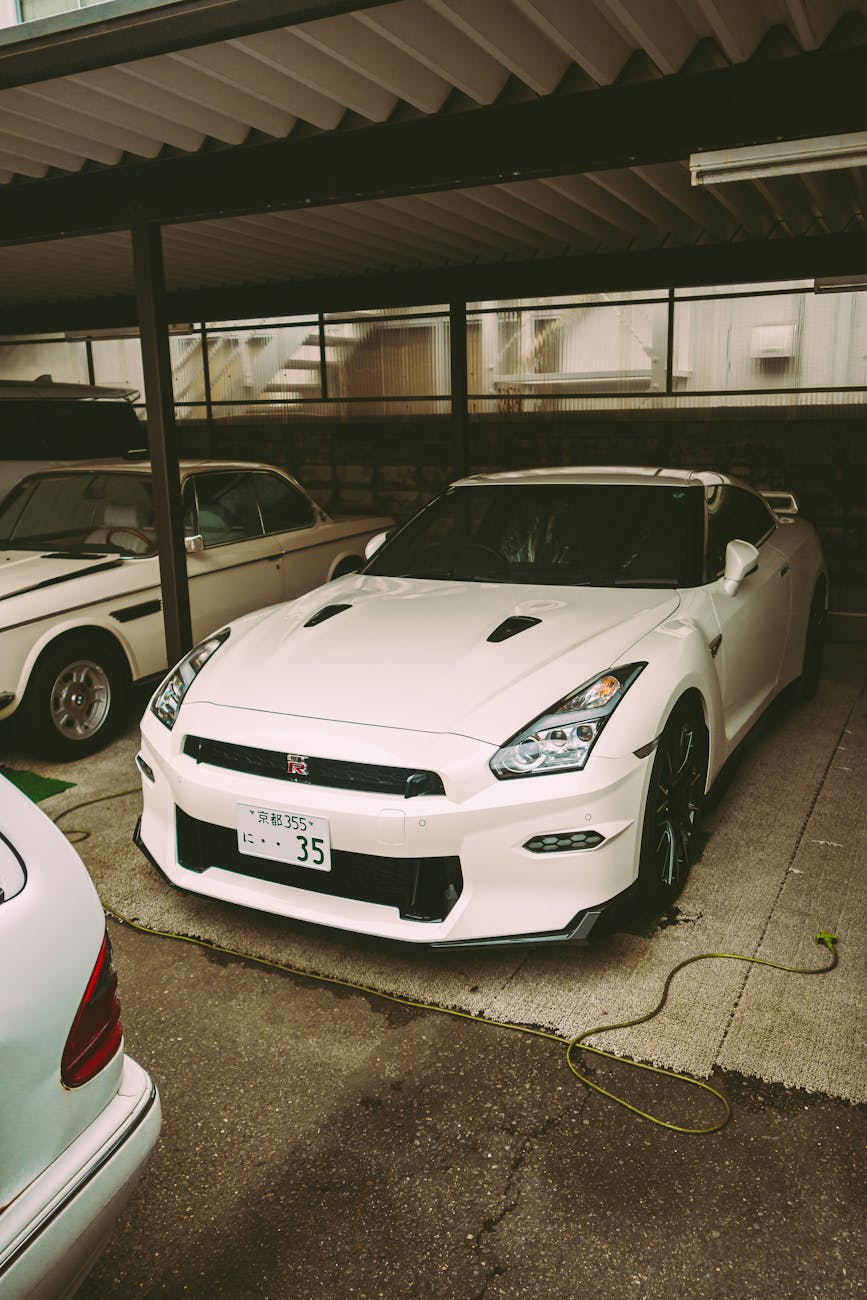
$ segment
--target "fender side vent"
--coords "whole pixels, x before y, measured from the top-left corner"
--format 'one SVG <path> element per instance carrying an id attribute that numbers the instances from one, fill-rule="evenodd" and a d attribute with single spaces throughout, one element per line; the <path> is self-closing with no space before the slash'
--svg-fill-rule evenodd
<path id="1" fill-rule="evenodd" d="M 541 619 L 524 616 L 513 616 L 508 618 L 503 622 L 487 637 L 487 641 L 493 643 L 502 642 L 539 623 Z"/>
<path id="2" fill-rule="evenodd" d="M 304 625 L 304 627 L 313 627 L 352 607 L 348 604 L 337 604 L 324 607 L 312 616 Z"/>

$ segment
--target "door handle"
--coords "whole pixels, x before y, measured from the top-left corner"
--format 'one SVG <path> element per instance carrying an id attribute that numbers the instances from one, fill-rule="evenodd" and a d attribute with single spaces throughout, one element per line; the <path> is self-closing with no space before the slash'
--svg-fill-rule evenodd
<path id="1" fill-rule="evenodd" d="M 790 569 L 790 563 L 786 562 L 779 572 L 781 578 L 785 577 L 789 573 Z"/>

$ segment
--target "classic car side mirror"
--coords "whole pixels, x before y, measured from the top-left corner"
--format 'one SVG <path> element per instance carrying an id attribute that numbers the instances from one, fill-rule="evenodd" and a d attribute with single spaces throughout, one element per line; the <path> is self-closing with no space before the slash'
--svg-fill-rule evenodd
<path id="1" fill-rule="evenodd" d="M 205 550 L 203 536 L 200 534 L 186 535 L 184 541 L 185 551 L 188 553 L 193 553 Z"/>
<path id="2" fill-rule="evenodd" d="M 743 540 L 737 539 L 729 542 L 726 549 L 725 564 L 723 579 L 723 584 L 725 592 L 732 596 L 736 595 L 743 580 L 758 568 L 759 560 L 759 552 L 755 546 Z"/>
<path id="3" fill-rule="evenodd" d="M 364 551 L 365 559 L 370 559 L 386 541 L 389 535 L 389 531 L 382 531 L 369 539 L 365 546 Z"/>

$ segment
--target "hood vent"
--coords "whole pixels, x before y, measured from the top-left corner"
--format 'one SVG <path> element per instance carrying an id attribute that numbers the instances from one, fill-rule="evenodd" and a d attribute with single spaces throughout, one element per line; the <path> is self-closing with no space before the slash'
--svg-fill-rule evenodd
<path id="1" fill-rule="evenodd" d="M 337 604 L 324 607 L 311 617 L 304 625 L 304 627 L 312 627 L 317 625 L 350 608 L 350 604 Z"/>
<path id="2" fill-rule="evenodd" d="M 487 641 L 495 643 L 504 641 L 541 622 L 538 618 L 523 616 L 513 616 L 508 618 L 503 622 L 488 636 Z"/>

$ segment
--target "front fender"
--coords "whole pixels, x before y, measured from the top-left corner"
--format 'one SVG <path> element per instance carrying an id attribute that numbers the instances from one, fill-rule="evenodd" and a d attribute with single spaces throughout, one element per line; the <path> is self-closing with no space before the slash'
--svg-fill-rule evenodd
<path id="1" fill-rule="evenodd" d="M 9 716 L 16 711 L 22 700 L 36 662 L 47 647 L 63 636 L 72 633 L 109 638 L 125 658 L 132 681 L 141 675 L 138 663 L 130 643 L 120 628 L 110 627 L 96 620 L 86 621 L 73 613 L 58 620 L 47 619 L 38 624 L 28 623 L 0 633 L 0 661 L 3 665 L 0 690 L 12 690 L 15 694 L 15 701 L 0 712 L 0 717 Z"/>
<path id="2" fill-rule="evenodd" d="M 646 663 L 646 667 L 636 680 L 602 732 L 596 747 L 602 757 L 621 758 L 657 741 L 677 702 L 688 693 L 693 692 L 700 703 L 709 735 L 708 786 L 725 759 L 725 734 L 721 688 L 710 645 L 715 633 L 690 618 L 676 618 L 663 623 L 633 646 L 623 661 Z"/>

